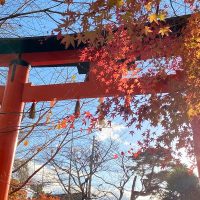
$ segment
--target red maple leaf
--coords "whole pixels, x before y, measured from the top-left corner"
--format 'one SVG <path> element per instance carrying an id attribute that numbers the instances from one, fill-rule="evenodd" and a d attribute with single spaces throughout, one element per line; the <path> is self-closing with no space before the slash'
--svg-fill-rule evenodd
<path id="1" fill-rule="evenodd" d="M 92 114 L 88 111 L 85 112 L 85 117 L 86 119 L 90 119 L 92 116 Z"/>
<path id="2" fill-rule="evenodd" d="M 116 159 L 118 158 L 118 154 L 114 154 L 113 158 Z"/>

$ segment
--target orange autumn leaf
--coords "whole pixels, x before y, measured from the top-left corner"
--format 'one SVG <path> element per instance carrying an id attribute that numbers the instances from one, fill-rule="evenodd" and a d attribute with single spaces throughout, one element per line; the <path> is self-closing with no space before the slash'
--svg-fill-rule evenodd
<path id="1" fill-rule="evenodd" d="M 145 35 L 148 35 L 148 33 L 152 33 L 153 31 L 149 28 L 151 27 L 145 26 L 144 31 Z"/>
<path id="2" fill-rule="evenodd" d="M 61 128 L 66 128 L 67 126 L 67 119 L 63 119 L 60 124 Z"/>
<path id="3" fill-rule="evenodd" d="M 144 6 L 147 11 L 150 11 L 152 7 L 152 2 L 149 2 Z"/>
<path id="4" fill-rule="evenodd" d="M 23 142 L 24 146 L 28 146 L 29 142 L 26 140 Z"/>

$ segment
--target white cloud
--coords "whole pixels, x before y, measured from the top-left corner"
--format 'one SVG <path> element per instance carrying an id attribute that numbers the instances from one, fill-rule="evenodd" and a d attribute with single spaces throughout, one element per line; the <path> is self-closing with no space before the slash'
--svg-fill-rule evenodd
<path id="1" fill-rule="evenodd" d="M 102 128 L 102 130 L 101 131 L 97 133 L 97 140 L 101 141 L 105 141 L 105 140 L 109 139 L 117 141 L 120 141 L 120 135 L 117 133 L 119 133 L 126 128 L 125 126 L 118 124 L 112 124 L 112 127 L 110 128 Z"/>

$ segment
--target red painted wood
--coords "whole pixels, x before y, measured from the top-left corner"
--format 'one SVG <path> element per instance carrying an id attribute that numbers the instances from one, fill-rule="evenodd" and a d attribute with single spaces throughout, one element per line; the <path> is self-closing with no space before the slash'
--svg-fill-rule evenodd
<path id="1" fill-rule="evenodd" d="M 5 86 L 0 86 L 0 105 L 2 103 L 4 91 L 5 90 Z"/>
<path id="2" fill-rule="evenodd" d="M 24 102 L 43 101 L 50 101 L 55 98 L 58 100 L 62 100 L 84 98 L 95 98 L 109 96 L 123 96 L 124 94 L 123 92 L 119 92 L 118 88 L 117 90 L 118 85 L 113 85 L 107 86 L 97 81 L 91 81 L 79 83 L 69 83 L 63 84 L 45 85 L 33 86 L 30 84 L 26 84 L 24 88 L 23 99 Z M 145 88 L 144 86 L 144 81 L 139 79 L 138 81 L 140 82 L 141 87 L 135 87 L 134 90 L 133 95 L 147 94 L 150 93 L 155 92 L 159 93 L 168 92 L 170 88 L 170 84 L 174 79 L 178 80 L 182 78 L 181 74 L 176 74 L 178 75 L 169 75 L 167 79 L 163 82 L 164 81 L 159 81 L 156 83 L 154 83 L 154 89 L 153 91 L 147 88 L 145 84 Z M 129 87 L 133 84 L 135 85 L 134 83 L 135 79 L 130 79 L 128 83 Z"/>
<path id="3" fill-rule="evenodd" d="M 81 50 L 77 49 L 78 50 L 62 50 L 58 51 L 40 52 L 22 53 L 20 58 L 27 61 L 32 67 L 39 66 L 44 66 L 61 65 L 81 62 L 80 58 L 81 54 Z M 139 51 L 135 53 L 136 57 L 139 59 L 144 60 L 152 58 L 166 56 L 164 50 L 160 51 L 161 52 L 155 51 L 154 50 L 154 44 L 149 43 L 151 44 L 146 44 L 142 47 L 141 45 L 141 49 L 142 53 Z M 11 60 L 17 59 L 20 56 L 17 54 L 0 54 L 0 66 L 8 66 Z M 160 44 L 158 45 L 165 48 L 163 49 L 167 49 L 171 48 L 172 37 L 168 37 L 167 38 L 157 39 L 158 40 L 153 42 L 156 44 Z"/>
<path id="4" fill-rule="evenodd" d="M 20 66 L 18 65 L 15 72 L 14 80 L 12 82 L 11 78 L 13 69 L 13 64 L 9 69 L 7 82 L 0 111 L 0 168 L 0 200 L 8 200 L 8 194 L 11 175 L 12 164 L 13 164 L 18 135 L 24 104 L 22 101 L 22 97 L 24 84 L 28 81 L 28 67 Z"/>
<path id="5" fill-rule="evenodd" d="M 21 55 L 21 59 L 26 60 L 32 66 L 46 66 L 67 64 L 80 62 L 80 58 L 81 52 L 80 50 L 66 50 L 62 51 L 38 52 L 28 53 L 24 53 Z M 0 66 L 8 66 L 11 60 L 17 59 L 19 55 L 15 54 L 0 54 Z"/>

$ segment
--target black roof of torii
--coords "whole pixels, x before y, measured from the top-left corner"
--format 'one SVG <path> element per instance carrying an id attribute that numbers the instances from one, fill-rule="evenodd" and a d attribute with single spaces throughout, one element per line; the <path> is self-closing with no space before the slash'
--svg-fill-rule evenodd
<path id="1" fill-rule="evenodd" d="M 57 54 L 62 51 L 63 52 L 69 49 L 72 56 L 74 50 L 78 50 L 84 48 L 86 45 L 82 43 L 80 45 L 73 47 L 71 44 L 67 49 L 64 44 L 61 43 L 61 40 L 57 39 L 57 36 L 53 35 L 50 36 L 38 36 L 34 37 L 14 38 L 0 38 L 0 59 L 5 59 L 4 55 L 9 55 L 13 54 L 20 55 L 36 53 L 44 53 L 51 54 L 51 52 L 57 52 Z M 180 35 L 181 31 L 185 26 L 187 22 L 187 20 L 190 15 L 186 15 L 182 16 L 174 17 L 166 19 L 166 23 L 169 24 L 172 31 L 172 34 L 174 34 L 178 36 Z M 77 66 L 78 70 L 80 74 L 84 74 L 88 72 L 89 68 L 89 62 L 80 63 L 80 61 L 76 61 L 74 62 L 64 62 L 56 64 L 55 63 L 46 65 L 47 66 Z M 32 66 L 45 66 L 45 64 L 39 65 L 37 63 Z M 77 53 L 75 52 L 74 52 L 75 55 Z"/>
<path id="2" fill-rule="evenodd" d="M 50 36 L 38 36 L 34 37 L 14 38 L 0 38 L 0 54 L 21 53 L 42 52 L 46 52 L 66 50 L 65 45 L 60 43 L 62 42 L 56 38 L 58 37 L 54 35 Z M 180 32 L 180 31 L 185 25 L 187 21 L 187 18 L 191 15 L 186 15 L 182 16 L 174 17 L 166 19 L 166 24 L 167 22 L 170 26 L 172 31 L 174 33 Z M 80 49 L 84 47 L 85 46 L 82 42 L 79 46 L 74 47 L 70 45 L 67 49 L 67 50 Z"/>

